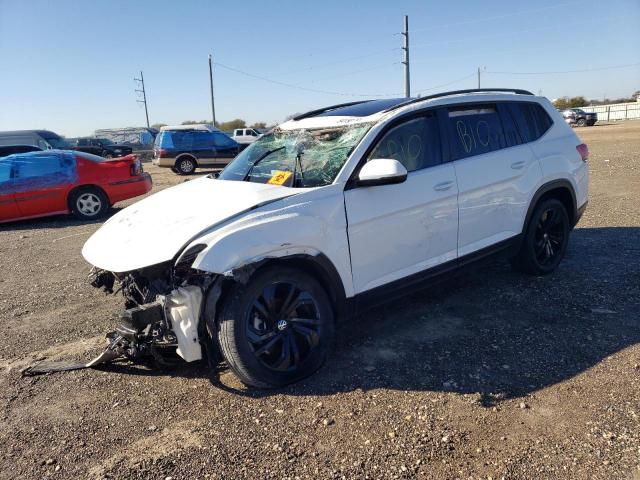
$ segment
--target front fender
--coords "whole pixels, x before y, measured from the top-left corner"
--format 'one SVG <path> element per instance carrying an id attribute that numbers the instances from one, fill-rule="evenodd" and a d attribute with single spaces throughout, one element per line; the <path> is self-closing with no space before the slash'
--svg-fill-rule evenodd
<path id="1" fill-rule="evenodd" d="M 332 264 L 339 276 L 346 296 L 353 296 L 353 287 L 346 229 L 347 228 L 342 185 L 328 185 L 266 205 L 247 214 L 238 220 L 193 241 L 186 250 L 197 244 L 207 245 L 198 255 L 192 264 L 192 268 L 219 274 L 229 274 L 233 271 L 246 265 L 268 259 L 289 257 L 297 255 L 319 256 L 324 255 Z"/>

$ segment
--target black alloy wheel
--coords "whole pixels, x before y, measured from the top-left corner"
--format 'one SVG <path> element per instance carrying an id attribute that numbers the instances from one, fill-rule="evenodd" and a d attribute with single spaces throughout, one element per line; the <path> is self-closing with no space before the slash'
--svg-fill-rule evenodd
<path id="1" fill-rule="evenodd" d="M 535 241 L 535 253 L 536 259 L 541 266 L 547 266 L 554 263 L 561 251 L 565 241 L 565 227 L 562 215 L 556 206 L 552 206 L 544 210 L 537 223 L 534 237 Z"/>
<path id="2" fill-rule="evenodd" d="M 294 284 L 286 282 L 278 282 L 266 286 L 251 307 L 245 320 L 246 334 L 254 355 L 263 365 L 270 369 L 278 371 L 293 371 L 305 362 L 314 349 L 318 347 L 320 340 L 319 330 L 321 326 L 318 307 L 315 300 L 309 292 L 302 290 Z"/>
<path id="3" fill-rule="evenodd" d="M 564 256 L 568 243 L 570 228 L 569 216 L 563 203 L 559 199 L 551 198 L 541 202 L 534 211 L 530 219 L 519 251 L 511 262 L 514 268 L 523 272 L 534 275 L 545 275 L 554 271 L 558 266 Z"/>
<path id="4" fill-rule="evenodd" d="M 246 385 L 261 388 L 272 388 L 286 385 L 311 375 L 323 364 L 330 350 L 334 332 L 334 312 L 326 291 L 314 277 L 304 271 L 284 266 L 270 266 L 259 271 L 245 284 L 235 283 L 227 294 L 217 319 L 218 330 L 217 337 L 220 350 L 229 367 Z"/>

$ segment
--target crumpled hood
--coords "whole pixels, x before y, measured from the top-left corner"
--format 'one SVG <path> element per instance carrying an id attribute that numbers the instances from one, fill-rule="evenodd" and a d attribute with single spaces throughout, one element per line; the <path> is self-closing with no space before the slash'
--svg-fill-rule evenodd
<path id="1" fill-rule="evenodd" d="M 295 194 L 295 190 L 290 188 L 249 182 L 219 180 L 205 177 L 169 188 L 148 197 L 126 208 L 112 217 L 88 239 L 82 250 L 83 257 L 90 263 L 102 269 L 118 273 L 129 271 L 171 260 L 181 248 L 198 234 L 212 226 L 259 205 Z"/>

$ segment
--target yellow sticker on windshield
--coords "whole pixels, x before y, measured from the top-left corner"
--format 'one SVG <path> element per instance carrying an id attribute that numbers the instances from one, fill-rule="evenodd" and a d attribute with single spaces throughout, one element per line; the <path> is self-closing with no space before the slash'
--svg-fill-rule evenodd
<path id="1" fill-rule="evenodd" d="M 276 185 L 283 185 L 292 174 L 292 172 L 286 171 L 279 171 L 277 169 L 267 183 L 269 184 Z"/>

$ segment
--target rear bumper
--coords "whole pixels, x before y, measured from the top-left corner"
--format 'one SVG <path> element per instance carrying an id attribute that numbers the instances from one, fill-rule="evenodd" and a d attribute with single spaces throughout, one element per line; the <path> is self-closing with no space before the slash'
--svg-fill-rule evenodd
<path id="1" fill-rule="evenodd" d="M 154 157 L 152 160 L 152 164 L 161 167 L 171 167 L 175 166 L 175 158 L 160 158 Z"/>
<path id="2" fill-rule="evenodd" d="M 111 204 L 148 193 L 152 188 L 152 179 L 149 173 L 145 172 L 138 176 L 123 180 L 111 182 L 109 185 L 109 191 L 107 191 Z"/>

